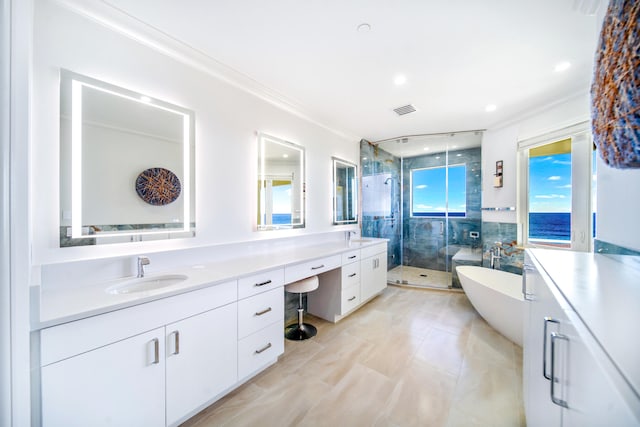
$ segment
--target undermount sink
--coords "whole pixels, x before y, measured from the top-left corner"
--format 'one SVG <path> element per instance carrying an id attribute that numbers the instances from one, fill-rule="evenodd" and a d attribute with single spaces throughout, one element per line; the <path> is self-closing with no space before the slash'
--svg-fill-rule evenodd
<path id="1" fill-rule="evenodd" d="M 132 279 L 113 285 L 106 289 L 106 292 L 112 294 L 125 294 L 132 293 L 155 290 L 180 283 L 186 280 L 189 276 L 178 274 L 173 275 L 153 276 Z"/>

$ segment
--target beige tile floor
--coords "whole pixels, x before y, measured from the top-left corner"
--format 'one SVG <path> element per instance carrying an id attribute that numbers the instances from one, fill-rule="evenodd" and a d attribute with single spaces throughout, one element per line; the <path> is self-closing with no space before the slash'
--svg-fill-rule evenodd
<path id="1" fill-rule="evenodd" d="M 228 426 L 417 426 L 525 426 L 522 398 L 522 353 L 520 348 L 493 330 L 475 311 L 463 293 L 390 286 L 381 295 L 339 323 L 333 324 L 308 315 L 307 320 L 318 327 L 318 335 L 310 340 L 299 342 L 286 341 L 285 352 L 277 363 L 185 423 L 189 427 Z"/>

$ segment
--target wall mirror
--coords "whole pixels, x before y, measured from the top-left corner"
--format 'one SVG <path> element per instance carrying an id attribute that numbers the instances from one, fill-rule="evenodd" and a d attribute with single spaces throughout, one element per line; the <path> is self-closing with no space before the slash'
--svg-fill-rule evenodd
<path id="1" fill-rule="evenodd" d="M 333 224 L 352 224 L 358 222 L 357 209 L 357 185 L 358 181 L 357 172 L 357 166 L 352 163 L 333 157 Z"/>
<path id="2" fill-rule="evenodd" d="M 195 231 L 194 112 L 163 101 L 62 69 L 60 100 L 60 247 L 174 238 L 194 236 Z"/>
<path id="3" fill-rule="evenodd" d="M 267 230 L 293 228 L 301 228 L 305 226 L 304 197 L 305 188 L 304 175 L 304 148 L 290 142 L 264 134 L 259 134 L 258 193 L 258 213 L 257 226 L 258 230 Z"/>

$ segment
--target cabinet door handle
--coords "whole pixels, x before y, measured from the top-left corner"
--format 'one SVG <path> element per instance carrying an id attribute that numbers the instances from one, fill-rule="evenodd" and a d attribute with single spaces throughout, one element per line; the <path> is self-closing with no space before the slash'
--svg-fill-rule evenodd
<path id="1" fill-rule="evenodd" d="M 150 364 L 159 364 L 160 360 L 159 349 L 160 351 L 159 340 L 158 338 L 154 338 L 151 342 L 153 343 L 154 347 L 154 359 L 152 363 Z"/>
<path id="2" fill-rule="evenodd" d="M 269 307 L 261 311 L 257 312 L 255 312 L 255 316 L 260 316 L 265 314 L 271 311 L 272 311 L 272 307 Z"/>
<path id="3" fill-rule="evenodd" d="M 171 333 L 174 337 L 174 350 L 172 354 L 172 355 L 176 355 L 179 354 L 180 350 L 180 337 L 179 332 L 180 331 L 176 330 Z"/>
<path id="4" fill-rule="evenodd" d="M 554 388 L 556 382 L 561 382 L 556 378 L 555 371 L 555 348 L 557 340 L 564 340 L 569 342 L 569 338 L 566 336 L 561 334 L 555 333 L 551 333 L 551 365 L 550 372 L 551 370 L 550 393 L 551 401 L 555 404 L 564 408 L 568 408 L 568 405 L 566 401 L 556 397 Z"/>
<path id="5" fill-rule="evenodd" d="M 348 259 L 354 259 L 358 256 L 355 255 L 351 255 L 353 256 L 349 256 Z"/>
<path id="6" fill-rule="evenodd" d="M 548 331 L 547 327 L 548 323 L 553 323 L 558 325 L 559 321 L 550 317 L 544 317 L 543 338 L 543 375 L 545 379 L 552 380 L 552 372 L 551 375 L 547 374 L 546 365 L 547 367 L 546 353 L 547 355 L 547 341 Z M 553 359 L 552 361 L 553 364 Z"/>
<path id="7" fill-rule="evenodd" d="M 272 347 L 272 344 L 269 342 L 267 345 L 260 349 L 256 350 L 255 349 L 255 354 L 259 354 L 267 350 Z"/>
<path id="8" fill-rule="evenodd" d="M 354 296 L 348 299 L 349 302 L 355 300 L 356 298 L 356 296 Z"/>
<path id="9" fill-rule="evenodd" d="M 349 275 L 347 276 L 349 277 L 354 277 L 358 274 L 357 273 L 353 273 Z"/>
<path id="10" fill-rule="evenodd" d="M 320 269 L 325 267 L 325 266 L 323 263 L 322 265 L 314 267 L 311 267 L 312 270 L 315 270 Z"/>
<path id="11" fill-rule="evenodd" d="M 259 283 L 257 283 L 253 286 L 258 287 L 259 287 L 267 285 L 273 282 L 271 281 L 273 280 L 267 280 L 267 281 Z"/>
<path id="12" fill-rule="evenodd" d="M 527 272 L 533 272 L 536 270 L 535 269 L 532 265 L 528 264 L 524 264 L 523 268 L 524 272 L 522 280 L 522 289 L 523 299 L 530 301 L 533 299 L 529 297 L 532 295 L 528 293 L 526 281 L 527 276 Z"/>

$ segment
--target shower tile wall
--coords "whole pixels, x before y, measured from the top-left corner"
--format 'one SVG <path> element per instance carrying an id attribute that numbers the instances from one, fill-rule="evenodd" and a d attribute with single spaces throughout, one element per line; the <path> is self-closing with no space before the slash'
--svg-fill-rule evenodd
<path id="1" fill-rule="evenodd" d="M 362 193 L 376 191 L 390 191 L 390 202 L 386 214 L 368 211 L 363 204 L 362 215 L 362 236 L 388 238 L 388 270 L 400 265 L 400 246 L 401 242 L 399 218 L 400 212 L 400 170 L 401 166 L 400 159 L 362 139 L 360 146 L 363 184 Z M 378 181 L 365 179 L 365 177 L 374 177 L 377 176 L 388 177 L 392 178 L 384 185 L 384 179 Z M 375 182 L 379 182 L 378 188 L 364 188 L 368 185 L 374 185 Z"/>
<path id="2" fill-rule="evenodd" d="M 499 265 L 499 269 L 505 271 L 521 275 L 524 261 L 524 249 L 517 247 L 517 224 L 513 223 L 487 222 L 482 222 L 482 229 L 483 255 L 483 266 L 489 268 L 490 266 L 490 250 L 495 246 L 495 242 L 501 242 L 503 250 Z"/>
<path id="3" fill-rule="evenodd" d="M 404 159 L 403 170 L 405 186 L 403 197 L 403 264 L 430 269 L 443 270 L 451 267 L 451 258 L 463 247 L 478 247 L 481 243 L 476 239 L 471 239 L 470 232 L 481 232 L 481 148 L 475 148 L 449 152 L 449 165 L 466 164 L 466 217 L 451 217 L 447 219 L 443 217 L 411 217 L 411 199 L 410 190 L 411 170 L 416 169 L 442 166 L 446 164 L 445 153 L 440 153 Z"/>

